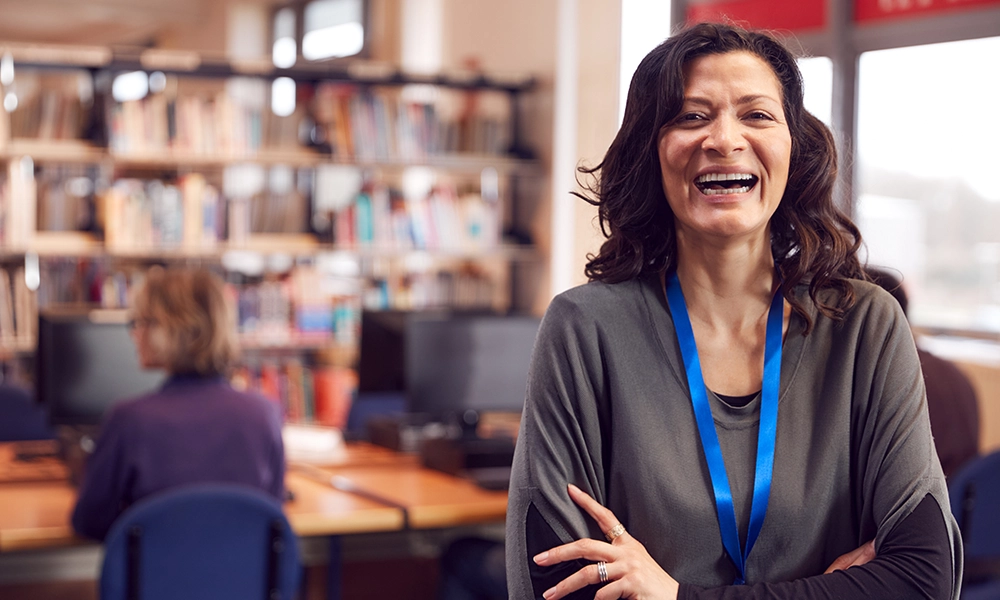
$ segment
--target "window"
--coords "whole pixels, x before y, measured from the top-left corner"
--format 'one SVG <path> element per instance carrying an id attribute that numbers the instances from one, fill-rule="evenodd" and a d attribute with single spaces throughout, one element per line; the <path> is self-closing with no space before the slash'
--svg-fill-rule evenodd
<path id="1" fill-rule="evenodd" d="M 302 56 L 308 60 L 318 60 L 330 58 L 339 58 L 358 55 L 364 47 L 363 0 L 314 0 L 305 5 L 304 14 L 304 29 L 302 43 Z"/>
<path id="2" fill-rule="evenodd" d="M 830 58 L 823 56 L 798 59 L 798 65 L 803 77 L 804 85 L 804 100 L 805 108 L 829 127 L 832 121 L 832 62 Z"/>
<path id="3" fill-rule="evenodd" d="M 292 68 L 300 57 L 312 61 L 358 56 L 365 51 L 366 25 L 366 0 L 296 0 L 288 6 L 278 9 L 274 14 L 272 22 L 272 63 L 279 68 Z"/>
<path id="4" fill-rule="evenodd" d="M 622 0 L 620 69 L 619 74 L 620 82 L 619 95 L 618 120 L 620 124 L 624 114 L 628 89 L 633 75 L 641 60 L 650 51 L 665 40 L 670 30 L 671 2 L 662 0 Z"/>
<path id="5" fill-rule="evenodd" d="M 275 14 L 273 28 L 272 60 L 274 65 L 279 68 L 290 68 L 297 62 L 296 24 L 296 15 L 293 8 L 282 8 Z"/>
<path id="6" fill-rule="evenodd" d="M 996 145 L 1000 137 L 1000 113 L 996 109 L 1000 79 L 987 75 L 983 65 L 997 64 L 1000 55 L 1000 37 L 866 52 L 861 56 L 859 68 L 858 139 L 858 199 L 856 218 L 867 245 L 869 263 L 900 271 L 910 300 L 910 321 L 921 326 L 1000 332 L 1000 189 L 993 176 L 999 156 Z"/>

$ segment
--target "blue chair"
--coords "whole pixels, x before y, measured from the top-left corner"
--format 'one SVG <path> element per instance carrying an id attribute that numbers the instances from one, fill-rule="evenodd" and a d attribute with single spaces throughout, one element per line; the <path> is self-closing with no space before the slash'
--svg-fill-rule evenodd
<path id="1" fill-rule="evenodd" d="M 259 490 L 235 484 L 196 484 L 169 490 L 142 500 L 124 512 L 112 527 L 105 541 L 105 551 L 100 580 L 101 600 L 247 599 L 291 600 L 297 591 L 301 574 L 296 536 L 292 531 L 279 503 Z"/>
<path id="2" fill-rule="evenodd" d="M 47 423 L 46 415 L 42 408 L 35 403 L 27 391 L 15 386 L 0 384 L 0 442 L 53 439 L 53 435 Z"/>
<path id="3" fill-rule="evenodd" d="M 973 459 L 954 474 L 949 482 L 949 492 L 952 512 L 961 530 L 965 553 L 965 581 L 963 585 L 963 598 L 972 586 L 986 582 L 1000 582 L 1000 507 L 1000 450 L 990 454 Z"/>

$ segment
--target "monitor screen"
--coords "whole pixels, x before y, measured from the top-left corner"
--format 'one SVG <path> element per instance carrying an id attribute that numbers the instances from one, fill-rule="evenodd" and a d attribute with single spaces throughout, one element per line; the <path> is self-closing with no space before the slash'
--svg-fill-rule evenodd
<path id="1" fill-rule="evenodd" d="M 413 317 L 408 320 L 406 336 L 406 374 L 409 411 L 437 416 L 473 410 L 481 412 L 495 411 L 520 412 L 524 403 L 529 363 L 540 320 L 531 316 L 465 315 Z"/>
<path id="2" fill-rule="evenodd" d="M 139 365 L 137 351 L 129 334 L 125 311 L 93 310 L 73 311 L 42 311 L 39 316 L 38 341 L 35 369 L 35 387 L 38 401 L 47 411 L 51 425 L 97 425 L 108 407 L 118 401 L 146 393 L 159 387 L 165 377 L 163 370 L 143 370 Z"/>
<path id="3" fill-rule="evenodd" d="M 397 392 L 401 395 L 405 391 L 404 346 L 407 319 L 410 313 L 405 311 L 362 310 L 358 367 L 358 393 L 387 392 Z"/>

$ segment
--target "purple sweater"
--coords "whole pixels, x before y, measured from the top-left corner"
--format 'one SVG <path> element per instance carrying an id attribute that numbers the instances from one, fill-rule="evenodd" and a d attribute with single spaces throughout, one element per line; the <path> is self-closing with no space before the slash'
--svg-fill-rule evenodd
<path id="1" fill-rule="evenodd" d="M 281 433 L 281 417 L 278 407 L 262 396 L 235 391 L 222 377 L 173 376 L 157 391 L 116 405 L 106 414 L 97 446 L 88 461 L 72 518 L 73 528 L 82 535 L 102 540 L 117 517 L 137 500 L 168 488 L 197 482 L 227 482 L 244 484 L 263 490 L 281 501 L 283 496 L 285 465 Z"/>

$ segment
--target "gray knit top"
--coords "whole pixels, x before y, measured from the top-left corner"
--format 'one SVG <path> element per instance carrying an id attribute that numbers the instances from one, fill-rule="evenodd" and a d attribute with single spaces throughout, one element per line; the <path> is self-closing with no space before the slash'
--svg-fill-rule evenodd
<path id="1" fill-rule="evenodd" d="M 680 582 L 708 587 L 732 584 L 737 572 L 722 545 L 712 486 L 698 435 L 673 322 L 659 278 L 647 277 L 616 284 L 591 282 L 555 297 L 546 313 L 536 341 L 512 475 L 507 520 L 507 567 L 510 598 L 534 598 L 525 532 L 529 511 L 541 517 L 562 544 L 583 537 L 604 538 L 596 523 L 569 499 L 565 485 L 574 483 L 610 509 L 668 573 Z M 947 527 L 953 580 L 944 585 L 958 591 L 962 569 L 961 544 L 930 433 L 923 382 L 914 343 L 905 316 L 891 296 L 873 284 L 853 282 L 858 302 L 839 323 L 812 311 L 814 329 L 803 337 L 804 321 L 792 313 L 784 343 L 774 469 L 768 512 L 746 567 L 747 583 L 792 581 L 822 573 L 835 558 L 874 538 L 878 553 L 886 535 L 926 497 L 933 498 Z M 746 537 L 753 484 L 760 396 L 737 408 L 708 393 L 732 491 L 741 541 Z"/>

